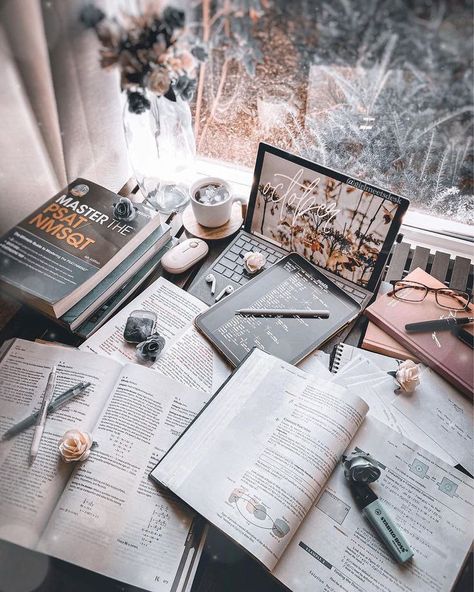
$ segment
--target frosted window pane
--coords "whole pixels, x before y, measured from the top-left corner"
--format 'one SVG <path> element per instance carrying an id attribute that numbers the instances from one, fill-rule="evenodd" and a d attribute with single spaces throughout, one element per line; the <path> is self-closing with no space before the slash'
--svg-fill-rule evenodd
<path id="1" fill-rule="evenodd" d="M 193 29 L 209 51 L 209 60 L 201 70 L 202 82 L 194 103 L 198 151 L 200 155 L 253 167 L 258 141 L 263 140 L 333 168 L 338 169 L 408 197 L 414 208 L 464 222 L 472 220 L 473 204 L 472 5 L 455 0 L 443 3 L 374 0 L 361 2 L 345 0 L 200 0 L 192 17 Z"/>

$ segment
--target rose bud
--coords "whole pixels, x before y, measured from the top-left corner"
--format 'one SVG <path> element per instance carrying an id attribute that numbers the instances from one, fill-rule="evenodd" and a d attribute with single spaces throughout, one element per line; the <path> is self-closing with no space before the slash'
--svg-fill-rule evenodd
<path id="1" fill-rule="evenodd" d="M 400 364 L 396 372 L 395 377 L 399 385 L 401 392 L 409 393 L 413 393 L 416 387 L 420 384 L 419 371 L 419 366 L 411 360 L 406 360 Z"/>
<path id="2" fill-rule="evenodd" d="M 155 362 L 157 358 L 163 350 L 165 345 L 165 340 L 162 336 L 157 333 L 155 333 L 146 340 L 136 346 L 136 354 L 139 359 L 143 361 L 148 361 Z"/>
<path id="3" fill-rule="evenodd" d="M 129 199 L 125 197 L 121 197 L 117 203 L 113 205 L 113 215 L 114 219 L 122 221 L 130 221 L 134 219 L 137 211 L 133 204 Z"/>
<path id="4" fill-rule="evenodd" d="M 83 461 L 87 459 L 90 453 L 90 449 L 93 442 L 92 437 L 89 433 L 74 429 L 66 432 L 61 439 L 58 446 L 59 452 L 63 460 L 68 463 L 73 462 Z"/>
<path id="5" fill-rule="evenodd" d="M 266 262 L 266 257 L 263 253 L 257 252 L 247 252 L 244 256 L 243 260 L 244 266 L 247 272 L 252 275 L 257 273 L 262 270 L 265 266 Z"/>
<path id="6" fill-rule="evenodd" d="M 344 474 L 346 479 L 351 482 L 366 483 L 371 483 L 375 481 L 380 477 L 381 471 L 369 454 L 361 452 L 354 451 L 350 456 L 345 459 L 344 464 Z"/>
<path id="7" fill-rule="evenodd" d="M 169 89 L 171 82 L 168 72 L 164 67 L 158 67 L 153 69 L 148 78 L 148 88 L 153 92 L 159 95 L 164 95 Z"/>
<path id="8" fill-rule="evenodd" d="M 196 65 L 195 59 L 194 58 L 192 54 L 188 51 L 183 51 L 179 56 L 181 61 L 182 67 L 185 70 L 189 73 L 190 73 L 195 69 Z"/>

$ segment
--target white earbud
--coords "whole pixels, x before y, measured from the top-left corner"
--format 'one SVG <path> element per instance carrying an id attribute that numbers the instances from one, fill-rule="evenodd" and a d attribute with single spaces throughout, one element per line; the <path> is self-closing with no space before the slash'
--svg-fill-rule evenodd
<path id="1" fill-rule="evenodd" d="M 225 296 L 232 293 L 234 290 L 233 286 L 229 285 L 228 285 L 216 296 L 215 301 L 217 302 Z"/>
<path id="2" fill-rule="evenodd" d="M 215 294 L 216 284 L 216 280 L 215 276 L 211 273 L 207 275 L 205 279 L 207 283 L 211 284 L 211 295 L 213 295 Z"/>

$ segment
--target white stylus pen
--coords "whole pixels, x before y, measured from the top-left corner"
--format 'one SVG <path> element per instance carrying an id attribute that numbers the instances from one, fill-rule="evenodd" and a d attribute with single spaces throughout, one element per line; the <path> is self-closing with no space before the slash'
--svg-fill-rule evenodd
<path id="1" fill-rule="evenodd" d="M 42 437 L 47 415 L 47 411 L 53 397 L 56 375 L 56 365 L 54 365 L 49 375 L 42 403 L 39 411 L 37 420 L 34 431 L 32 443 L 31 445 L 29 461 L 30 465 L 33 463 L 38 453 L 40 444 Z"/>

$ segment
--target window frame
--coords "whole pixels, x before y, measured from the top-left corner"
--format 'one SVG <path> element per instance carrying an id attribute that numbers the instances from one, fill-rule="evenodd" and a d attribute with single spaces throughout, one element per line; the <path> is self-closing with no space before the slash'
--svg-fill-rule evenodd
<path id="1" fill-rule="evenodd" d="M 474 261 L 474 228 L 470 225 L 431 215 L 409 208 L 404 218 L 400 232 L 412 246 L 423 246 L 433 250 L 439 250 L 448 252 L 453 256 L 459 256 L 466 257 Z M 240 165 L 205 157 L 196 157 L 196 173 L 200 176 L 215 176 L 223 178 L 230 184 L 235 194 L 249 198 L 253 179 L 253 169 Z"/>

